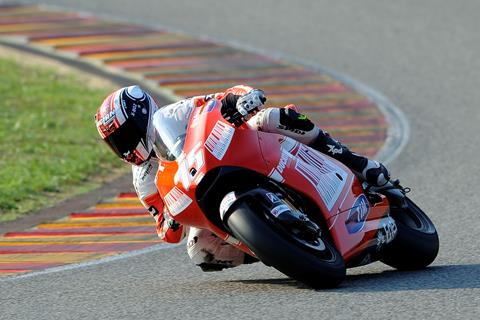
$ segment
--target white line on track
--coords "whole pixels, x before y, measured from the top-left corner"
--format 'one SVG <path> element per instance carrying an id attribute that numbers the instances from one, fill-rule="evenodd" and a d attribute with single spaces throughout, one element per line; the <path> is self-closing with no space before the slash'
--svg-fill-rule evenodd
<path id="1" fill-rule="evenodd" d="M 22 279 L 34 277 L 53 273 L 76 269 L 108 263 L 137 256 L 140 255 L 156 251 L 170 249 L 183 245 L 185 241 L 183 241 L 177 244 L 171 244 L 163 243 L 138 250 L 128 252 L 95 260 L 78 263 L 70 264 L 62 266 L 45 269 L 40 271 L 36 271 L 18 275 L 3 277 L 5 278 L 0 278 L 0 282 L 20 280 Z"/>
<path id="2" fill-rule="evenodd" d="M 286 54 L 258 48 L 241 42 L 201 35 L 193 35 L 185 31 L 169 27 L 158 25 L 146 25 L 152 28 L 164 30 L 175 33 L 183 34 L 229 46 L 234 48 L 301 65 L 328 75 L 337 80 L 348 85 L 358 92 L 364 95 L 377 105 L 386 118 L 388 125 L 386 142 L 376 156 L 377 160 L 387 163 L 393 161 L 401 152 L 408 142 L 410 133 L 410 127 L 408 121 L 403 112 L 381 93 L 367 85 L 348 76 L 335 71 L 312 62 L 303 60 Z M 160 244 L 151 247 L 97 260 L 51 268 L 40 271 L 14 276 L 4 278 L 0 278 L 0 281 L 8 281 L 22 279 L 47 274 L 101 264 L 128 258 L 147 253 L 177 247 L 183 243 L 177 244 Z M 162 95 L 166 95 L 170 98 L 177 98 L 160 89 L 156 89 L 150 82 L 148 88 Z M 120 73 L 117 71 L 113 72 L 108 68 L 97 64 L 96 67 L 114 75 Z M 107 14 L 96 14 L 96 16 L 103 17 L 119 21 L 124 21 Z M 65 58 L 61 53 L 49 51 L 49 55 Z M 44 7 L 50 9 L 65 10 L 64 8 L 49 5 Z M 137 79 L 125 72 L 121 72 L 122 76 Z M 77 57 L 66 57 L 75 61 Z M 1 39 L 8 43 L 11 42 L 6 39 Z M 42 51 L 46 51 L 39 48 L 33 48 Z"/>

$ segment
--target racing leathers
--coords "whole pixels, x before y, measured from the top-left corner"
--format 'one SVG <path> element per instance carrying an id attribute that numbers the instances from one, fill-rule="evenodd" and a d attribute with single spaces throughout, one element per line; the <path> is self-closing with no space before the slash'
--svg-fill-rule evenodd
<path id="1" fill-rule="evenodd" d="M 157 112 L 162 112 L 187 126 L 190 117 L 194 108 L 203 106 L 211 99 L 216 99 L 222 101 L 222 110 L 229 110 L 238 111 L 251 129 L 280 134 L 287 136 L 329 155 L 343 163 L 358 174 L 363 179 L 374 185 L 384 185 L 388 180 L 388 172 L 382 164 L 351 152 L 350 150 L 311 122 L 305 115 L 298 113 L 294 105 L 288 105 L 282 108 L 270 108 L 260 109 L 265 101 L 262 91 L 244 85 L 240 85 L 228 89 L 224 92 L 186 99 L 160 108 Z M 161 239 L 170 243 L 179 243 L 184 237 L 187 230 L 171 218 L 162 201 L 155 184 L 155 179 L 160 163 L 155 157 L 140 166 L 132 166 L 133 176 L 133 184 L 140 200 L 154 218 L 156 222 L 156 231 Z M 241 264 L 257 261 L 246 254 L 225 242 L 209 231 L 191 227 L 188 231 L 187 250 L 191 259 L 205 271 L 220 270 L 227 267 L 233 267 Z M 228 111 L 224 115 L 228 121 Z"/>

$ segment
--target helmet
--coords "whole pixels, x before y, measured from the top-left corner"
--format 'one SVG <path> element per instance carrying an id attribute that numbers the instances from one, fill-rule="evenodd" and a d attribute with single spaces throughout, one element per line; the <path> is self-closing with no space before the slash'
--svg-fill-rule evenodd
<path id="1" fill-rule="evenodd" d="M 114 152 L 118 156 L 123 160 L 128 163 L 136 165 L 140 165 L 149 159 L 152 154 L 153 147 L 153 143 L 151 138 L 153 129 L 151 122 L 154 112 L 159 109 L 152 97 L 138 86 L 130 86 L 118 90 L 107 96 L 101 105 L 95 117 L 97 130 L 102 138 Z"/>

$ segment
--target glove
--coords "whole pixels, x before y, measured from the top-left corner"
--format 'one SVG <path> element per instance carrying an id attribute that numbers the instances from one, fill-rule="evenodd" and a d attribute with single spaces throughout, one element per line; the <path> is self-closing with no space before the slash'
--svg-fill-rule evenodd
<path id="1" fill-rule="evenodd" d="M 168 227 L 170 229 L 174 232 L 178 230 L 179 229 L 181 225 L 177 222 L 171 217 L 166 209 L 167 208 L 165 208 L 163 216 L 163 219 L 159 224 L 164 224 L 163 227 L 164 228 Z M 157 219 L 157 223 L 158 225 L 158 220 Z"/>
<path id="2" fill-rule="evenodd" d="M 254 89 L 237 99 L 236 107 L 237 111 L 241 114 L 245 121 L 249 119 L 253 115 L 262 107 L 266 101 L 265 95 L 263 91 L 258 89 Z"/>
<path id="3" fill-rule="evenodd" d="M 372 160 L 368 160 L 367 166 L 363 169 L 362 175 L 365 181 L 374 186 L 381 187 L 388 183 L 390 179 L 390 175 L 388 169 L 382 164 L 376 161 Z"/>

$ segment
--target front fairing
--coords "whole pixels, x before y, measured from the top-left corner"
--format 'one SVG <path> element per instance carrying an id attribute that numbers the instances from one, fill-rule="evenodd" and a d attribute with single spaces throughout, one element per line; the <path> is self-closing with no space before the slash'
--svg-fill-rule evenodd
<path id="1" fill-rule="evenodd" d="M 211 223 L 202 212 L 196 200 L 195 193 L 197 187 L 207 172 L 221 166 L 247 167 L 251 170 L 258 172 L 264 175 L 268 174 L 268 166 L 263 159 L 257 131 L 244 128 L 236 128 L 225 120 L 220 113 L 220 101 L 212 100 L 204 106 L 195 108 L 190 118 L 182 152 L 174 161 L 161 161 L 160 167 L 156 181 L 157 187 L 172 217 L 181 224 L 209 229 L 218 232 L 218 228 Z M 232 189 L 235 185 L 235 181 L 232 181 Z M 213 211 L 219 208 L 212 208 Z"/>

